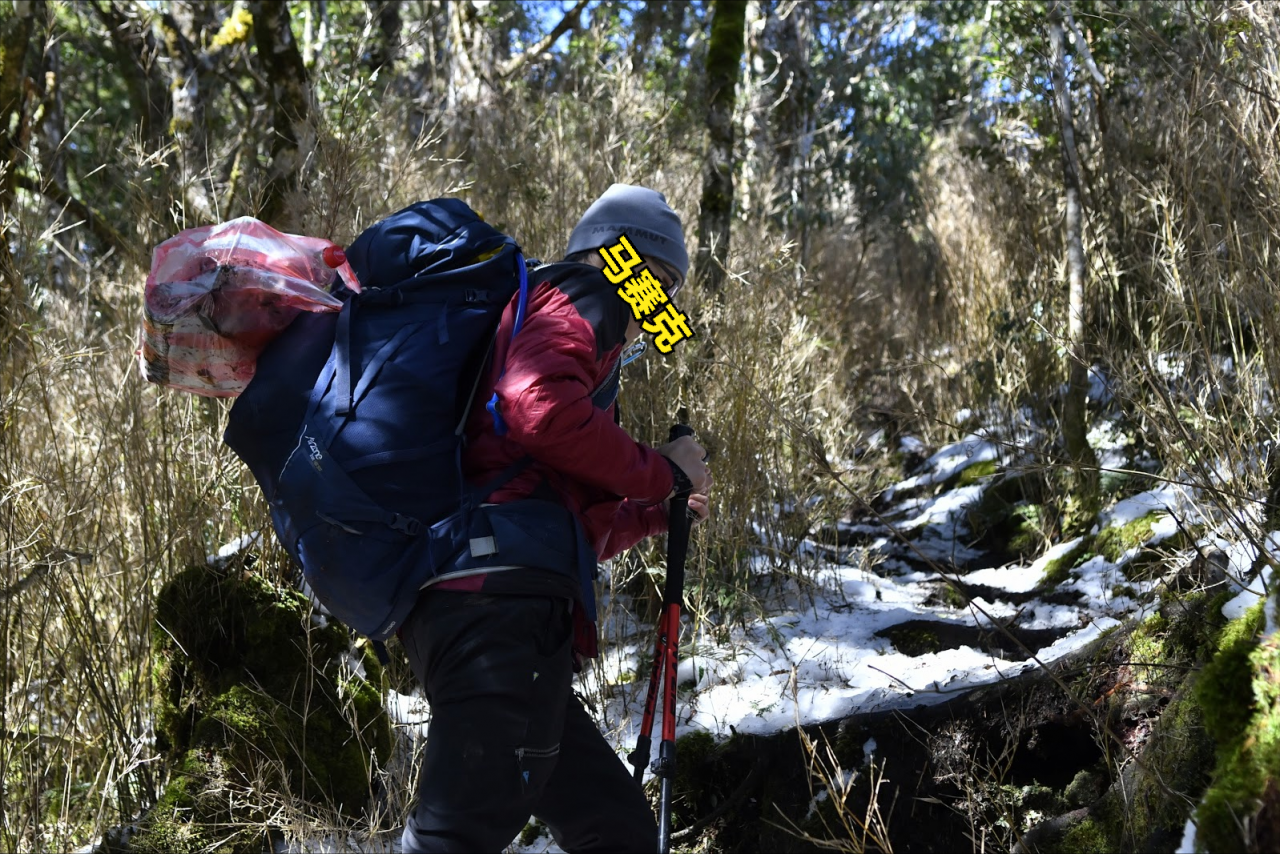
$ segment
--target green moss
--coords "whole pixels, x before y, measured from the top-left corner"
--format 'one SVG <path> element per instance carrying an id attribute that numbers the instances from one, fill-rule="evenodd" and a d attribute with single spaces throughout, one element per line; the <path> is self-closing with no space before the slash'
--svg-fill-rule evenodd
<path id="1" fill-rule="evenodd" d="M 1099 798 L 1106 789 L 1109 782 L 1105 774 L 1095 768 L 1086 768 L 1079 771 L 1073 779 L 1063 791 L 1063 798 L 1068 809 L 1077 809 L 1089 806 Z"/>
<path id="2" fill-rule="evenodd" d="M 940 638 L 934 631 L 916 626 L 899 625 L 887 628 L 878 634 L 889 639 L 897 651 L 907 656 L 914 657 L 939 652 L 943 647 Z"/>
<path id="3" fill-rule="evenodd" d="M 1114 845 L 1106 832 L 1093 818 L 1087 818 L 1069 828 L 1064 834 L 1056 850 L 1062 854 L 1104 854 L 1104 852 L 1119 852 L 1118 848 Z"/>
<path id="4" fill-rule="evenodd" d="M 308 601 L 295 591 L 239 566 L 220 569 L 200 566 L 185 570 L 165 585 L 158 598 L 151 674 L 157 697 L 158 741 L 172 760 L 197 755 L 213 758 L 205 766 L 219 768 L 218 774 L 178 773 L 166 793 L 174 807 L 147 824 L 143 836 L 155 850 L 182 849 L 195 835 L 177 824 L 266 827 L 265 817 L 249 815 L 237 801 L 237 814 L 228 813 L 227 786 L 279 786 L 296 796 L 337 807 L 349 815 L 358 815 L 369 797 L 371 761 L 386 762 L 392 753 L 392 730 L 381 700 L 386 675 L 367 644 L 352 650 L 347 630 L 335 623 L 321 628 L 312 623 Z M 260 831 L 247 850 L 262 850 Z"/>
<path id="5" fill-rule="evenodd" d="M 253 22 L 252 15 L 247 8 L 240 7 L 235 9 L 222 25 L 211 41 L 211 52 L 215 53 L 223 49 L 248 40 L 252 32 Z"/>
<path id="6" fill-rule="evenodd" d="M 1136 665 L 1150 664 L 1161 665 L 1168 663 L 1169 653 L 1165 644 L 1165 637 L 1169 628 L 1169 620 L 1162 614 L 1156 613 L 1144 620 L 1131 634 L 1129 640 L 1129 661 Z M 1134 671 L 1136 680 L 1148 682 L 1160 676 L 1160 668 L 1135 666 Z"/>
<path id="7" fill-rule="evenodd" d="M 1019 505 L 1014 509 L 1011 520 L 1015 527 L 1007 543 L 1008 551 L 1015 554 L 1024 555 L 1038 554 L 1047 542 L 1045 534 L 1047 513 L 1042 505 L 1028 503 Z"/>
<path id="8" fill-rule="evenodd" d="M 1177 697 L 1160 717 L 1143 752 L 1144 768 L 1139 770 L 1123 813 L 1130 849 L 1150 850 L 1152 840 L 1177 835 L 1191 813 L 1192 805 L 1184 798 L 1170 797 L 1168 792 L 1195 793 L 1203 791 L 1208 782 L 1214 755 L 1213 742 L 1208 736 L 1204 723 L 1204 710 L 1192 695 L 1184 694 Z"/>
<path id="9" fill-rule="evenodd" d="M 1044 589 L 1056 586 L 1068 580 L 1072 570 L 1088 559 L 1093 556 L 1092 547 L 1092 537 L 1083 537 L 1078 544 L 1063 554 L 1046 562 L 1043 575 L 1039 587 Z"/>
<path id="10" fill-rule="evenodd" d="M 1016 534 L 1025 518 L 1014 518 L 1015 512 L 1021 507 L 1043 503 L 1047 490 L 1043 476 L 1006 472 L 991 477 L 979 500 L 966 510 L 966 518 L 971 531 L 984 548 L 1005 548 L 1010 538 Z M 982 464 L 976 464 L 963 470 L 962 476 Z"/>
<path id="11" fill-rule="evenodd" d="M 518 841 L 521 846 L 526 847 L 530 846 L 545 834 L 545 827 L 535 820 L 531 820 L 521 831 L 518 837 Z"/>
<path id="12" fill-rule="evenodd" d="M 1107 527 L 1096 535 L 1094 549 L 1110 562 L 1117 563 L 1128 550 L 1139 546 L 1151 539 L 1153 527 L 1158 518 L 1158 514 L 1153 512 L 1124 524 Z"/>
<path id="13" fill-rule="evenodd" d="M 940 590 L 941 600 L 948 606 L 954 608 L 963 609 L 968 607 L 970 600 L 956 585 L 949 582 Z"/>
<path id="14" fill-rule="evenodd" d="M 976 485 L 983 483 L 993 477 L 999 470 L 998 462 L 994 460 L 987 460 L 978 462 L 965 467 L 959 474 L 956 484 L 961 487 Z"/>
<path id="15" fill-rule="evenodd" d="M 1261 601 L 1244 615 L 1228 624 L 1221 634 L 1217 653 L 1201 672 L 1194 688 L 1196 699 L 1204 710 L 1206 727 L 1219 746 L 1228 747 L 1239 743 L 1253 714 L 1253 692 L 1250 654 L 1256 646 L 1256 636 L 1264 623 Z"/>
<path id="16" fill-rule="evenodd" d="M 252 751 L 263 751 L 279 738 L 287 721 L 278 720 L 277 710 L 280 704 L 272 698 L 254 690 L 246 685 L 238 684 L 211 700 L 194 729 L 193 742 L 196 746 L 206 748 L 235 747 L 243 743 L 249 745 Z M 272 759 L 279 755 L 279 751 L 271 750 Z"/>
<path id="17" fill-rule="evenodd" d="M 676 742 L 676 769 L 674 783 L 673 814 L 673 825 L 677 828 L 691 824 L 712 808 L 717 791 L 723 793 L 724 775 L 723 750 L 712 735 L 705 731 L 694 731 L 678 738 Z M 653 749 L 659 749 L 656 741 Z"/>
<path id="18" fill-rule="evenodd" d="M 1256 638 L 1264 623 L 1264 601 L 1260 601 L 1242 617 L 1228 624 L 1221 634 L 1218 653 L 1197 679 L 1196 693 L 1202 705 L 1206 724 L 1218 744 L 1217 762 L 1211 783 L 1197 812 L 1200 842 L 1211 850 L 1246 850 L 1252 841 L 1242 836 L 1242 828 L 1253 824 L 1250 818 L 1258 811 L 1258 800 L 1269 782 L 1280 773 L 1280 745 L 1276 736 L 1280 728 L 1280 711 L 1275 702 L 1280 693 L 1280 646 L 1274 638 L 1258 645 Z"/>
<path id="19" fill-rule="evenodd" d="M 225 770 L 216 758 L 205 759 L 212 754 L 191 750 L 184 758 L 137 834 L 130 840 L 127 850 L 139 854 L 155 854 L 209 852 L 217 854 L 257 854 L 266 849 L 267 841 L 261 825 L 262 811 L 254 809 L 252 814 L 233 815 L 222 777 Z"/>

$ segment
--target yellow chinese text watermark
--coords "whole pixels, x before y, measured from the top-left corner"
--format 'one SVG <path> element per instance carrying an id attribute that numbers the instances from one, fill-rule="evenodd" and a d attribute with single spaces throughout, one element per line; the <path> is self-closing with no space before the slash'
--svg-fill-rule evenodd
<path id="1" fill-rule="evenodd" d="M 613 246 L 600 247 L 599 253 L 605 264 L 604 274 L 611 284 L 618 285 L 617 294 L 629 305 L 634 319 L 641 322 L 641 329 L 654 336 L 654 344 L 661 353 L 669 354 L 676 344 L 694 336 L 686 317 L 669 298 L 662 283 L 653 274 L 625 235 Z M 644 266 L 638 273 L 632 273 L 636 268 Z"/>

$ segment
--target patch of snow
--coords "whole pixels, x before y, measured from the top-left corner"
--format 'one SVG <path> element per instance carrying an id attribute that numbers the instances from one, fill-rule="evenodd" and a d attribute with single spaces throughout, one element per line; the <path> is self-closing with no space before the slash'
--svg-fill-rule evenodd
<path id="1" fill-rule="evenodd" d="M 1239 619 L 1250 608 L 1254 606 L 1259 600 L 1267 595 L 1267 590 L 1273 589 L 1273 569 L 1268 565 L 1259 578 L 1255 578 L 1252 583 L 1240 590 L 1240 592 L 1222 606 L 1221 613 L 1229 620 Z M 1270 631 L 1272 617 L 1269 612 L 1267 616 Z"/>
<path id="2" fill-rule="evenodd" d="M 393 690 L 388 690 L 385 695 L 384 704 L 390 717 L 394 724 L 415 730 L 421 735 L 425 735 L 427 726 L 431 717 L 430 708 L 425 698 L 417 693 L 410 695 L 401 694 Z"/>
<path id="3" fill-rule="evenodd" d="M 1012 593 L 1020 593 L 1029 591 L 1035 588 L 1043 576 L 1043 567 L 1019 565 L 983 569 L 963 575 L 965 583 L 995 588 Z"/>
<path id="4" fill-rule="evenodd" d="M 973 485 L 950 490 L 940 496 L 926 502 L 923 510 L 917 516 L 899 526 L 904 530 L 908 531 L 931 524 L 938 525 L 954 524 L 962 515 L 965 509 L 979 501 L 985 488 L 981 485 Z"/>
<path id="5" fill-rule="evenodd" d="M 896 485 L 895 492 L 903 492 L 917 487 L 940 483 L 947 480 L 969 466 L 984 461 L 998 460 L 1000 456 L 999 447 L 982 434 L 974 433 L 959 442 L 944 447 L 928 459 L 925 464 L 925 471 Z"/>
<path id="6" fill-rule="evenodd" d="M 809 803 L 805 818 L 805 822 L 811 820 L 816 813 L 820 804 L 829 799 L 829 793 L 825 785 L 812 797 Z"/>
<path id="7" fill-rule="evenodd" d="M 360 852 L 364 854 L 400 854 L 402 847 L 399 833 L 385 833 L 371 839 L 364 835 L 348 834 L 341 836 L 330 834 L 319 837 L 309 837 L 301 839 L 287 839 L 277 841 L 272 849 L 275 854 L 341 854 L 341 852 Z"/>
<path id="8" fill-rule="evenodd" d="M 1178 484 L 1164 483 L 1158 487 L 1123 500 L 1101 515 L 1101 527 L 1122 525 L 1144 517 L 1154 512 L 1175 513 L 1186 521 L 1199 518 L 1184 487 Z"/>
<path id="9" fill-rule="evenodd" d="M 262 539 L 262 532 L 251 532 L 227 543 L 220 547 L 216 553 L 206 555 L 206 564 L 216 565 L 226 561 L 247 549 L 259 546 Z"/>
<path id="10" fill-rule="evenodd" d="M 545 832 L 526 845 L 521 845 L 517 839 L 505 850 L 504 854 L 567 854 L 555 842 L 550 836 L 549 832 Z"/>
<path id="11" fill-rule="evenodd" d="M 1194 815 L 1187 820 L 1181 840 L 1174 854 L 1197 854 L 1197 829 L 1194 822 Z"/>

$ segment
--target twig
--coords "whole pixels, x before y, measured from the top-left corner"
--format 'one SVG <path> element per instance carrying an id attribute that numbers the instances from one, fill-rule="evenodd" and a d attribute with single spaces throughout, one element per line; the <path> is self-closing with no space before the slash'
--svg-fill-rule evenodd
<path id="1" fill-rule="evenodd" d="M 53 568 L 74 562 L 83 565 L 92 562 L 93 558 L 92 554 L 63 549 L 55 549 L 49 557 L 35 562 L 30 565 L 31 572 L 14 584 L 0 590 L 0 600 L 6 600 L 23 592 L 33 585 L 37 580 Z"/>
<path id="2" fill-rule="evenodd" d="M 17 185 L 23 189 L 46 198 L 82 220 L 92 234 L 126 257 L 134 254 L 132 248 L 119 233 L 103 217 L 63 188 L 51 181 L 39 183 L 25 175 L 19 173 L 16 177 Z"/>
<path id="3" fill-rule="evenodd" d="M 1086 69 L 1097 84 L 1100 90 L 1106 86 L 1106 79 L 1097 66 L 1087 42 L 1081 30 L 1071 13 L 1069 4 L 1063 7 L 1064 18 L 1071 31 L 1074 43 L 1080 52 Z"/>
<path id="4" fill-rule="evenodd" d="M 672 833 L 671 838 L 676 841 L 694 837 L 716 820 L 722 817 L 744 800 L 747 794 L 751 790 L 761 773 L 765 763 L 763 757 L 758 755 L 748 775 L 728 797 L 709 813 L 688 827 Z"/>
<path id="5" fill-rule="evenodd" d="M 588 4 L 588 0 L 578 0 L 574 7 L 566 13 L 557 25 L 542 39 L 536 44 L 502 65 L 498 72 L 498 76 L 504 78 L 509 77 L 514 74 L 527 62 L 549 50 L 560 37 L 571 28 L 577 26 L 582 12 Z"/>

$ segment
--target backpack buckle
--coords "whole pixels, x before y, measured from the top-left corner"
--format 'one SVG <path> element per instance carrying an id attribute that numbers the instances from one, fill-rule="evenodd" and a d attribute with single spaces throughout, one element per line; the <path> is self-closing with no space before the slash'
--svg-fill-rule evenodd
<path id="1" fill-rule="evenodd" d="M 409 536 L 416 536 L 420 533 L 422 526 L 421 522 L 415 518 L 406 516 L 397 513 L 393 515 L 389 525 L 392 529 L 403 533 Z"/>

